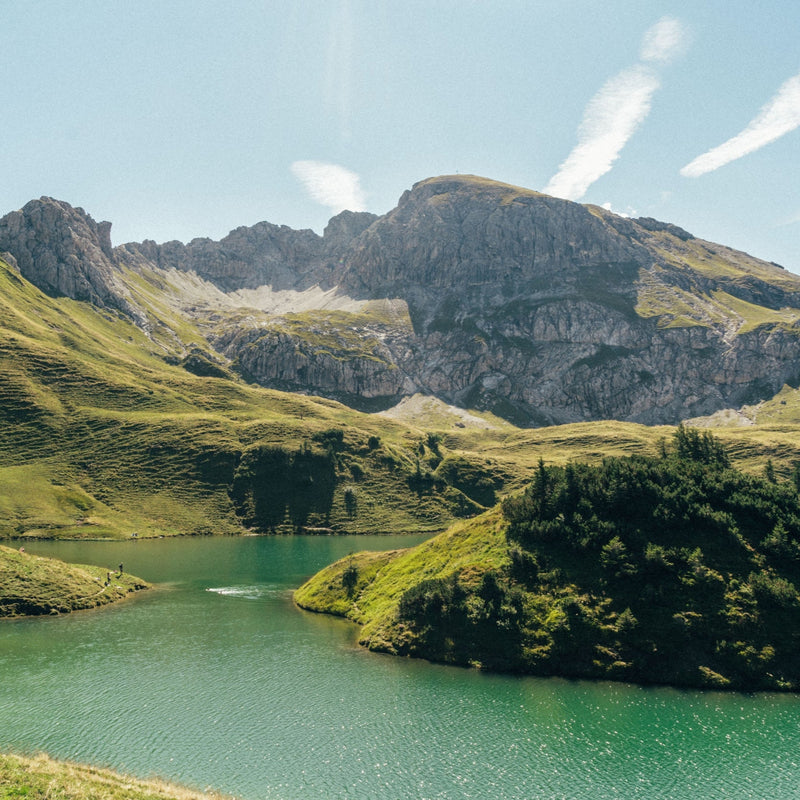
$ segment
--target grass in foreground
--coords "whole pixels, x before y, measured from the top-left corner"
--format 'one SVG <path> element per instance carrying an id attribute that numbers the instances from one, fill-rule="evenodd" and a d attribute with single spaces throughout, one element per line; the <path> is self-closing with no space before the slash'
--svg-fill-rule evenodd
<path id="1" fill-rule="evenodd" d="M 81 565 L 67 564 L 59 560 L 31 555 L 23 551 L 0 546 L 0 617 L 14 617 L 30 615 L 56 614 L 97 607 L 126 598 L 129 594 L 147 588 L 148 584 L 142 580 L 117 569 Z"/>
<path id="2" fill-rule="evenodd" d="M 221 795 L 196 791 L 158 780 L 139 780 L 105 769 L 55 760 L 43 754 L 30 757 L 8 754 L 0 754 L 0 800 L 23 798 L 30 800 L 223 800 Z"/>

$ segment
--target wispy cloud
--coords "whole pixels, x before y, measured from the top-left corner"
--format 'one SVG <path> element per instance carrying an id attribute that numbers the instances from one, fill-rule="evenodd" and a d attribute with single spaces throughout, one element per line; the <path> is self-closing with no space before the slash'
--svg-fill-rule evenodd
<path id="1" fill-rule="evenodd" d="M 686 27 L 679 20 L 669 17 L 663 17 L 644 34 L 640 50 L 640 60 L 647 62 L 653 62 L 668 63 L 683 52 L 688 42 Z"/>
<path id="2" fill-rule="evenodd" d="M 545 193 L 573 200 L 582 198 L 589 186 L 611 169 L 624 146 L 649 113 L 653 95 L 660 85 L 658 74 L 651 64 L 669 62 L 684 48 L 687 41 L 686 29 L 680 21 L 665 16 L 648 30 L 643 37 L 640 52 L 642 62 L 619 73 L 607 81 L 588 104 L 578 131 L 578 143 L 544 189 Z"/>
<path id="3" fill-rule="evenodd" d="M 302 160 L 291 163 L 291 171 L 302 183 L 310 195 L 316 202 L 329 207 L 335 215 L 343 210 L 360 211 L 365 210 L 365 194 L 360 185 L 360 179 L 357 174 L 339 165 L 309 160 Z"/>
<path id="4" fill-rule="evenodd" d="M 624 71 L 609 80 L 592 99 L 586 109 L 578 133 L 578 143 L 545 188 L 545 193 L 573 200 L 581 199 L 591 184 L 611 169 L 622 148 L 650 111 L 652 97 L 660 83 L 654 72 L 647 67 L 640 65 Z"/>
<path id="5" fill-rule="evenodd" d="M 712 171 L 761 148 L 800 126 L 800 73 L 786 81 L 779 89 L 776 95 L 762 108 L 757 116 L 737 135 L 720 145 L 699 156 L 681 169 L 680 173 L 687 177 L 697 177 Z"/>
<path id="6" fill-rule="evenodd" d="M 775 223 L 773 227 L 778 228 L 787 226 L 791 225 L 800 224 L 800 210 L 793 214 Z"/>

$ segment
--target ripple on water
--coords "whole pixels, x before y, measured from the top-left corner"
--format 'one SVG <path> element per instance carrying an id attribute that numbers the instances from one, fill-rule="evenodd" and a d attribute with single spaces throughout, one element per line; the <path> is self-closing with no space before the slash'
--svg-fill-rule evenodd
<path id="1" fill-rule="evenodd" d="M 792 696 L 741 696 L 567 681 L 511 678 L 371 654 L 355 648 L 356 628 L 347 621 L 299 611 L 291 601 L 291 589 L 323 565 L 365 545 L 354 537 L 206 539 L 178 544 L 142 541 L 118 550 L 84 544 L 71 560 L 104 563 L 122 562 L 147 579 L 172 582 L 169 592 L 159 588 L 137 600 L 101 612 L 0 624 L 0 749 L 47 750 L 58 756 L 110 765 L 145 776 L 154 773 L 196 785 L 210 785 L 248 800 L 310 800 L 391 798 L 526 800 L 661 800 L 671 798 L 797 800 L 800 796 L 800 698 Z M 394 543 L 382 538 L 375 548 L 390 549 Z"/>
<path id="2" fill-rule="evenodd" d="M 285 588 L 276 585 L 268 584 L 260 585 L 229 586 L 219 587 L 210 587 L 205 590 L 225 597 L 230 597 L 253 600 L 284 594 L 286 592 Z"/>

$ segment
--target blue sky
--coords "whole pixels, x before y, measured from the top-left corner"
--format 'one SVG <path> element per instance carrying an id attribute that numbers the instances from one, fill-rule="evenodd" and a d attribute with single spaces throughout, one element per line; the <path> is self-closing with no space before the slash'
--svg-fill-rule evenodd
<path id="1" fill-rule="evenodd" d="M 742 249 L 800 273 L 800 4 L 790 0 L 679 2 L 569 0 L 550 1 L 351 0 L 268 2 L 37 0 L 2 0 L 2 138 L 0 142 L 0 215 L 46 194 L 85 208 L 94 218 L 111 220 L 113 241 L 220 238 L 233 228 L 263 220 L 321 232 L 328 218 L 344 206 L 385 213 L 415 181 L 438 174 L 471 173 L 678 224 L 699 236 Z"/>

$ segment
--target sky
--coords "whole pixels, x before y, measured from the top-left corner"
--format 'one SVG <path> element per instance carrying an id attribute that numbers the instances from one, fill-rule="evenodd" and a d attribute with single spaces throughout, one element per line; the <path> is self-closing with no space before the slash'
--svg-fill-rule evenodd
<path id="1" fill-rule="evenodd" d="M 735 247 L 800 274 L 800 3 L 789 0 L 675 0 L 527 0 L 290 0 L 284 1 L 138 0 L 0 0 L 1 63 L 0 216 L 44 194 L 82 207 L 96 219 L 112 221 L 112 242 L 224 237 L 233 228 L 264 221 L 322 232 L 329 217 L 346 208 L 385 214 L 415 182 L 441 174 L 475 174 L 626 213 L 675 223 L 700 237 Z"/>

